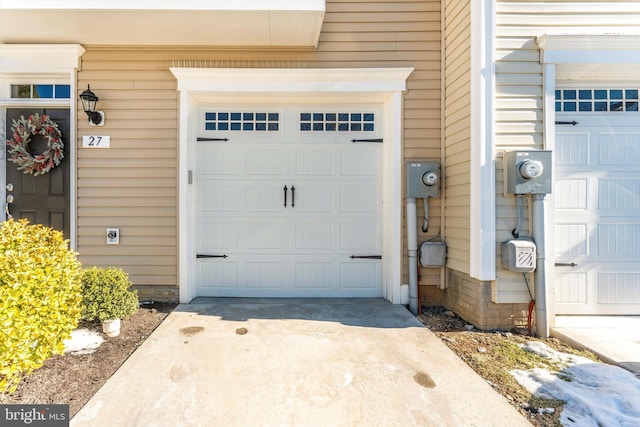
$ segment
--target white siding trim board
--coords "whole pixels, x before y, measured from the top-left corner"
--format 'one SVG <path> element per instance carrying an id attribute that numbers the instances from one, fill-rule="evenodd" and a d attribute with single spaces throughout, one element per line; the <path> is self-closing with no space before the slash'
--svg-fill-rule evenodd
<path id="1" fill-rule="evenodd" d="M 493 137 L 495 124 L 494 109 L 495 87 L 494 51 L 495 39 L 495 0 L 490 0 L 472 1 L 471 10 L 472 43 L 471 52 L 471 166 L 470 241 L 470 275 L 479 280 L 496 280 L 496 260 L 495 245 L 496 237 L 495 214 L 495 162 Z"/>

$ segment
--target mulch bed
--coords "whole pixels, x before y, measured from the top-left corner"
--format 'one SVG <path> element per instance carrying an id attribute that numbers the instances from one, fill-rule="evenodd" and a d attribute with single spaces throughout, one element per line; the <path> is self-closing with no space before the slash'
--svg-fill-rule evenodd
<path id="1" fill-rule="evenodd" d="M 82 355 L 56 355 L 46 361 L 44 365 L 23 381 L 16 392 L 11 395 L 0 395 L 0 404 L 70 404 L 69 414 L 72 418 L 84 405 L 156 328 L 175 307 L 173 303 L 152 302 L 144 305 L 128 319 L 122 321 L 121 332 L 118 337 L 108 338 L 104 335 L 105 341 L 94 353 Z M 100 322 L 81 322 L 78 328 L 85 328 L 102 333 L 102 328 Z"/>

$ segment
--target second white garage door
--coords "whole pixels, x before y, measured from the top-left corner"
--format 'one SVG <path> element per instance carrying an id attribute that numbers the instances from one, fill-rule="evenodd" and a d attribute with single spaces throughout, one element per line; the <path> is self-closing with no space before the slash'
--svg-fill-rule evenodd
<path id="1" fill-rule="evenodd" d="M 638 89 L 632 90 L 602 90 L 605 101 L 595 100 L 596 105 L 601 102 L 604 113 L 562 114 L 557 117 L 559 123 L 556 131 L 555 234 L 556 259 L 555 264 L 556 309 L 558 314 L 601 314 L 640 315 L 640 124 L 638 120 Z M 605 102 L 609 92 L 622 94 L 631 92 L 625 110 L 619 94 L 614 101 Z M 564 92 L 580 92 L 580 99 L 589 98 L 589 90 L 565 90 Z M 620 109 L 615 111 L 609 104 Z M 587 106 L 589 101 L 581 101 Z"/>
<path id="2" fill-rule="evenodd" d="M 202 136 L 197 143 L 197 166 L 194 183 L 197 187 L 196 266 L 198 296 L 313 297 L 381 297 L 382 214 L 381 185 L 382 169 L 379 110 L 374 107 L 343 106 L 323 107 L 257 108 L 210 108 L 202 110 Z"/>

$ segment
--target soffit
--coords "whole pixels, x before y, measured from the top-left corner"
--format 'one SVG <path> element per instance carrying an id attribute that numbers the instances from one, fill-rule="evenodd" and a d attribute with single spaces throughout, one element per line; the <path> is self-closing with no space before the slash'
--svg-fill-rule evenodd
<path id="1" fill-rule="evenodd" d="M 0 43 L 54 43 L 58 44 L 73 43 L 88 45 L 203 46 L 238 47 L 280 47 L 313 48 L 317 46 L 325 10 L 325 0 L 116 0 L 107 1 L 89 0 L 81 2 L 69 0 L 48 1 L 40 0 L 3 0 L 0 4 Z"/>

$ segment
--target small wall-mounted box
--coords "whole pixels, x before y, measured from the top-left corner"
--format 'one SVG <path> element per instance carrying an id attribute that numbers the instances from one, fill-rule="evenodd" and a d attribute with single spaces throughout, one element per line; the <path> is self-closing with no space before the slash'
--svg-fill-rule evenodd
<path id="1" fill-rule="evenodd" d="M 446 262 L 447 250 L 446 244 L 443 242 L 423 242 L 420 246 L 420 265 L 424 267 L 437 267 L 444 266 Z"/>
<path id="2" fill-rule="evenodd" d="M 531 272 L 535 270 L 536 266 L 536 246 L 533 240 L 521 238 L 507 241 L 502 243 L 502 265 L 505 269 L 516 272 Z"/>
<path id="3" fill-rule="evenodd" d="M 119 240 L 120 234 L 119 228 L 107 228 L 106 231 L 106 235 L 107 239 L 106 243 L 109 244 L 119 244 Z"/>
<path id="4" fill-rule="evenodd" d="M 533 150 L 529 151 L 512 151 L 504 153 L 504 164 L 503 168 L 504 172 L 505 195 L 522 194 L 550 194 L 552 191 L 552 152 L 547 150 Z"/>

